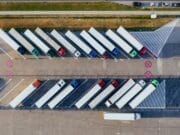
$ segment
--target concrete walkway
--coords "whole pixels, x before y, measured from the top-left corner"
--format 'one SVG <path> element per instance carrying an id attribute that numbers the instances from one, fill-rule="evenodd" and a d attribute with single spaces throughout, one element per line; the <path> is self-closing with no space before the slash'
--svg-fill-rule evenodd
<path id="1" fill-rule="evenodd" d="M 0 70 L 0 76 L 3 77 L 7 76 L 9 72 L 10 69 L 11 73 L 11 76 L 15 76 L 32 77 L 49 77 L 53 78 L 56 77 L 71 78 L 84 77 L 88 78 L 101 77 L 127 77 L 125 78 L 132 77 L 136 78 L 139 77 L 147 77 L 147 72 L 151 72 L 151 74 L 155 77 L 172 77 L 170 76 L 179 77 L 180 75 L 180 58 L 158 59 L 121 59 L 116 61 L 111 59 L 108 60 L 96 59 L 79 58 L 79 59 L 70 58 L 66 58 L 62 59 L 63 58 L 43 59 L 15 59 L 10 62 L 14 64 L 11 68 L 7 66 L 8 60 L 6 57 L 2 57 L 0 56 L 1 61 L 0 62 L 1 67 Z"/>

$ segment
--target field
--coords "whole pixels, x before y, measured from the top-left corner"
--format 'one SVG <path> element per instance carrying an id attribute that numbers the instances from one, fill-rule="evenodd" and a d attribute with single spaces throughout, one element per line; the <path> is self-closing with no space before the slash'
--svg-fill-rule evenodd
<path id="1" fill-rule="evenodd" d="M 66 28 L 73 29 L 87 29 L 91 27 L 92 26 L 98 28 L 109 28 L 114 29 L 120 26 L 121 25 L 127 28 L 147 29 L 153 29 L 161 26 L 173 20 L 175 18 L 162 18 L 156 19 L 142 18 L 144 19 L 138 18 L 131 18 L 125 17 L 127 18 L 119 17 L 111 17 L 107 18 L 101 17 L 96 18 L 86 17 L 74 17 L 76 18 L 70 17 L 23 17 L 13 17 L 11 18 L 7 17 L 3 18 L 0 18 L 0 27 L 4 29 L 7 29 L 12 27 L 17 28 L 34 28 L 38 27 L 47 28 L 58 28 L 62 29 Z"/>
<path id="2" fill-rule="evenodd" d="M 24 11 L 45 10 L 58 11 L 56 10 L 63 11 L 70 11 L 70 10 L 81 11 L 100 10 L 98 11 L 104 10 L 102 11 L 110 10 L 114 10 L 112 11 L 119 10 L 138 10 L 138 8 L 130 7 L 131 6 L 122 5 L 114 3 L 104 2 L 16 2 L 1 2 L 0 5 L 0 11 L 5 11 L 9 10 L 14 11 Z"/>

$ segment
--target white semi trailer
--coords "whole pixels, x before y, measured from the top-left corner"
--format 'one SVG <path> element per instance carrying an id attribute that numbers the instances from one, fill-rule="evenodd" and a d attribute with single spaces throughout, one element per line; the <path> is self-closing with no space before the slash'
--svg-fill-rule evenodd
<path id="1" fill-rule="evenodd" d="M 76 102 L 75 106 L 79 109 L 85 105 L 89 100 L 90 102 L 90 99 L 94 96 L 101 90 L 103 89 L 101 88 L 103 88 L 105 84 L 104 80 L 99 80 L 97 84 L 90 89 L 85 95 Z"/>
<path id="2" fill-rule="evenodd" d="M 110 97 L 105 103 L 106 106 L 109 107 L 112 105 L 126 93 L 131 87 L 135 85 L 135 81 L 131 79 L 130 79 L 118 90 L 117 91 L 117 92 Z"/>
<path id="3" fill-rule="evenodd" d="M 44 32 L 41 28 L 37 27 L 35 30 L 36 33 L 45 41 L 58 52 L 59 55 L 62 56 L 65 54 L 65 49 L 63 48 L 52 39 L 49 35 Z"/>
<path id="4" fill-rule="evenodd" d="M 41 85 L 41 82 L 38 80 L 35 81 L 26 88 L 17 96 L 8 104 L 13 108 L 15 108 L 26 98 L 34 91 Z"/>
<path id="5" fill-rule="evenodd" d="M 17 31 L 13 28 L 12 27 L 9 31 L 9 34 L 15 39 L 25 48 L 32 54 L 36 56 L 40 55 L 39 54 L 38 48 L 37 50 L 29 41 L 28 41 Z"/>
<path id="6" fill-rule="evenodd" d="M 17 52 L 21 54 L 24 54 L 25 52 L 24 48 L 23 48 L 9 36 L 6 32 L 1 29 L 0 30 L 0 38 L 4 40 L 9 46 Z"/>
<path id="7" fill-rule="evenodd" d="M 134 57 L 137 55 L 137 52 L 127 43 L 120 37 L 114 32 L 113 31 L 109 29 L 105 34 L 107 35 L 105 36 L 107 36 L 115 43 L 123 50 L 129 55 L 129 56 Z"/>
<path id="8" fill-rule="evenodd" d="M 76 88 L 78 87 L 79 83 L 77 80 L 72 80 L 70 84 L 68 85 L 56 96 L 48 103 L 48 105 L 52 110 L 55 106 L 56 108 L 56 105 L 60 102 L 67 96 Z"/>
<path id="9" fill-rule="evenodd" d="M 97 56 L 96 52 L 91 48 L 84 42 L 82 40 L 69 30 L 64 34 L 73 42 L 80 48 L 89 56 L 92 57 L 92 58 Z"/>
<path id="10" fill-rule="evenodd" d="M 115 103 L 118 108 L 121 109 L 123 107 L 135 96 L 142 90 L 146 83 L 142 80 L 141 80 L 137 83 L 124 95 Z"/>
<path id="11" fill-rule="evenodd" d="M 106 53 L 106 49 L 95 40 L 89 33 L 84 30 L 79 34 L 83 37 L 81 38 L 85 38 L 83 39 L 86 40 L 95 50 L 96 48 L 97 53 L 98 51 L 99 53 L 100 54 L 106 59 L 109 57 L 107 51 Z"/>
<path id="12" fill-rule="evenodd" d="M 145 100 L 143 99 L 146 99 L 151 93 L 155 91 L 156 87 L 160 84 L 159 83 L 157 80 L 153 80 L 150 84 L 141 91 L 133 100 L 129 103 L 130 107 L 134 109 L 135 108 L 141 103 Z"/>
<path id="13" fill-rule="evenodd" d="M 111 52 L 113 53 L 113 56 L 114 54 L 117 58 L 120 54 L 120 50 L 113 45 L 108 39 L 95 29 L 96 28 L 91 27 L 88 32 L 97 40 Z"/>
<path id="14" fill-rule="evenodd" d="M 127 41 L 134 47 L 136 47 L 134 48 L 142 54 L 144 54 L 145 53 L 147 49 L 144 47 L 142 43 L 141 43 L 134 37 L 125 29 L 121 26 L 117 29 L 117 33 L 121 34 L 119 35 L 121 36 Z"/>
<path id="15" fill-rule="evenodd" d="M 126 120 L 124 121 L 128 120 L 127 121 L 137 120 L 141 119 L 141 114 L 139 113 L 112 113 L 104 112 L 103 117 L 104 115 L 104 120 L 123 120 L 121 121 Z"/>
<path id="16" fill-rule="evenodd" d="M 50 34 L 62 45 L 71 53 L 76 57 L 80 57 L 81 53 L 69 42 L 59 33 L 54 29 Z"/>
<path id="17" fill-rule="evenodd" d="M 117 80 L 113 80 L 110 85 L 109 85 L 99 94 L 88 104 L 91 109 L 95 108 L 98 104 L 99 104 L 110 94 L 115 90 L 118 85 L 118 84 Z"/>
<path id="18" fill-rule="evenodd" d="M 38 108 L 40 108 L 49 100 L 58 92 L 65 86 L 66 82 L 63 80 L 59 80 L 51 89 L 38 100 L 35 104 L 37 107 Z"/>
<path id="19" fill-rule="evenodd" d="M 54 55 L 54 54 L 48 46 L 42 41 L 32 32 L 28 29 L 24 32 L 24 35 L 30 40 L 40 49 L 42 49 L 40 50 L 46 54 L 50 55 L 52 58 Z"/>

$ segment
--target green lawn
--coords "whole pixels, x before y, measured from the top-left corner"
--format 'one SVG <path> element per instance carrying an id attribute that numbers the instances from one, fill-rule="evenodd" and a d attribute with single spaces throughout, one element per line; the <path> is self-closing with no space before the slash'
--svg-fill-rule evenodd
<path id="1" fill-rule="evenodd" d="M 115 11 L 120 10 L 138 10 L 138 8 L 128 6 L 124 5 L 116 4 L 117 3 L 103 2 L 1 2 L 0 5 L 0 11 L 5 11 L 9 10 L 14 11 L 20 10 L 18 11 L 25 11 L 44 10 L 50 10 L 54 11 L 61 10 L 69 11 L 71 10 L 78 11 L 88 10 L 86 11 L 93 10 L 104 10 L 102 11 L 111 10 Z"/>

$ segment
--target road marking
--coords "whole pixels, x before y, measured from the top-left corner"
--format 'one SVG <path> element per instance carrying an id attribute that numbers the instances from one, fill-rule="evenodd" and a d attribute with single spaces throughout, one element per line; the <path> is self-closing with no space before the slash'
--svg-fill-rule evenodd
<path id="1" fill-rule="evenodd" d="M 118 62 L 118 61 L 115 57 L 114 62 Z"/>
<path id="2" fill-rule="evenodd" d="M 14 58 L 9 55 L 4 49 L 0 48 L 0 50 L 6 54 L 11 60 L 14 59 Z"/>
<path id="3" fill-rule="evenodd" d="M 9 79 L 4 85 L 0 87 L 0 91 L 1 90 L 8 84 L 13 80 L 11 79 Z"/>
<path id="4" fill-rule="evenodd" d="M 26 57 L 19 53 L 18 53 L 24 60 L 28 59 Z"/>
<path id="5" fill-rule="evenodd" d="M 37 91 L 39 89 L 47 83 L 50 79 L 47 79 L 38 89 L 37 87 Z"/>
<path id="6" fill-rule="evenodd" d="M 120 61 L 124 61 L 124 59 L 119 59 Z"/>
<path id="7" fill-rule="evenodd" d="M 10 93 L 19 85 L 21 85 L 19 84 L 25 80 L 26 79 L 21 79 L 14 87 L 3 96 L 0 100 L 1 102 L 2 100 L 3 99 Z"/>

